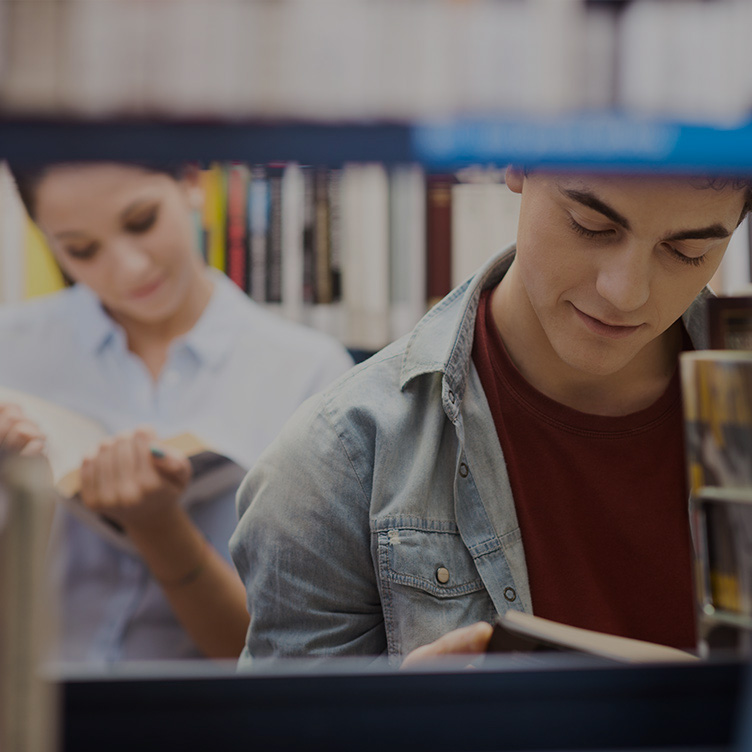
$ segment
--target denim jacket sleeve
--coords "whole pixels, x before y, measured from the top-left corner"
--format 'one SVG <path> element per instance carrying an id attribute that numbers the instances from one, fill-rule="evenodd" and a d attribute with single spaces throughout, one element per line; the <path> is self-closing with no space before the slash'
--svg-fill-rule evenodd
<path id="1" fill-rule="evenodd" d="M 382 612 L 371 553 L 369 523 L 369 500 L 341 438 L 329 417 L 323 397 L 313 397 L 300 408 L 246 478 L 237 495 L 239 524 L 231 541 L 232 558 L 246 586 L 252 619 L 241 664 L 251 655 L 255 657 L 284 656 L 377 655 L 386 651 Z"/>

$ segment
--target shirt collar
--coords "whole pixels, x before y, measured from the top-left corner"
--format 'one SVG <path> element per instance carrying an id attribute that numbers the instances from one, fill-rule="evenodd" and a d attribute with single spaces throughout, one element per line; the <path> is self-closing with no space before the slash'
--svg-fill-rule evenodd
<path id="1" fill-rule="evenodd" d="M 120 326 L 105 312 L 99 299 L 88 287 L 80 283 L 75 285 L 67 291 L 76 327 L 76 335 L 83 348 L 86 352 L 94 355 L 101 351 L 109 342 L 118 337 L 125 338 Z"/>
<path id="2" fill-rule="evenodd" d="M 206 270 L 213 282 L 213 290 L 210 300 L 198 321 L 192 329 L 173 343 L 173 347 L 185 346 L 202 362 L 213 368 L 218 367 L 230 354 L 240 328 L 247 322 L 248 297 L 225 275 L 212 267 Z"/>
<path id="3" fill-rule="evenodd" d="M 207 269 L 213 283 L 213 290 L 210 300 L 195 326 L 186 334 L 176 339 L 172 347 L 186 347 L 201 361 L 212 367 L 219 366 L 230 353 L 248 305 L 247 297 L 222 273 L 213 269 Z M 126 338 L 122 327 L 107 314 L 97 296 L 86 286 L 77 283 L 69 292 L 77 326 L 76 334 L 86 352 L 96 355 L 109 345 L 119 341 L 125 346 Z"/>

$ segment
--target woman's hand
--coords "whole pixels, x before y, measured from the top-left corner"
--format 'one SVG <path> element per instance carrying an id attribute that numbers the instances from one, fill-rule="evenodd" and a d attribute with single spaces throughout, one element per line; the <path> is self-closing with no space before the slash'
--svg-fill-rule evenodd
<path id="1" fill-rule="evenodd" d="M 191 467 L 187 457 L 175 451 L 156 446 L 156 437 L 151 429 L 142 428 L 131 433 L 119 435 L 102 443 L 95 454 L 84 459 L 81 468 L 81 500 L 85 506 L 119 523 L 127 532 L 131 529 L 151 525 L 164 516 L 173 512 L 181 495 L 191 479 Z"/>
<path id="2" fill-rule="evenodd" d="M 46 439 L 39 427 L 32 421 L 26 417 L 21 408 L 14 404 L 0 403 L 0 450 L 20 453 L 24 455 L 35 455 L 44 453 Z"/>

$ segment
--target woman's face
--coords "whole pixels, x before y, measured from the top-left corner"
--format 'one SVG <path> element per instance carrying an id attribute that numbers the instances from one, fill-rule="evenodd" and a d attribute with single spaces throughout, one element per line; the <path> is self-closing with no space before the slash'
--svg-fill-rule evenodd
<path id="1" fill-rule="evenodd" d="M 200 200 L 198 188 L 185 181 L 177 181 L 168 175 L 133 166 L 110 163 L 88 165 L 63 165 L 54 167 L 44 175 L 36 189 L 36 221 L 48 238 L 57 261 L 69 278 L 92 289 L 113 316 L 143 323 L 160 323 L 178 315 L 202 280 L 202 264 L 190 211 Z"/>

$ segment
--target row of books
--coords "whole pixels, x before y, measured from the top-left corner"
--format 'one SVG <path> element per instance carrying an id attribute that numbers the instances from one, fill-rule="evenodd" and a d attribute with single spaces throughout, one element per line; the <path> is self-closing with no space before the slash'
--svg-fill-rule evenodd
<path id="1" fill-rule="evenodd" d="M 337 169 L 286 164 L 252 165 L 217 162 L 202 172 L 204 201 L 201 242 L 208 264 L 221 270 L 257 302 L 267 305 L 289 318 L 325 330 L 354 349 L 376 350 L 410 330 L 433 302 L 444 295 L 515 237 L 519 198 L 504 186 L 503 173 L 492 168 L 468 170 L 456 174 L 426 175 L 418 165 L 349 164 Z"/>
<path id="2" fill-rule="evenodd" d="M 710 349 L 683 353 L 680 360 L 686 437 L 686 450 L 699 605 L 698 622 L 701 653 L 707 655 L 718 649 L 735 650 L 748 658 L 752 655 L 752 288 L 745 294 L 718 297 L 708 300 L 707 320 Z"/>
<path id="3" fill-rule="evenodd" d="M 502 171 L 492 167 L 469 168 L 453 174 L 427 174 L 419 165 L 347 164 L 340 168 L 303 166 L 295 163 L 255 165 L 216 162 L 199 171 L 205 200 L 196 221 L 199 244 L 208 264 L 224 272 L 250 297 L 289 319 L 326 331 L 354 350 L 375 351 L 411 330 L 430 306 L 480 267 L 492 254 L 515 240 L 520 197 L 506 188 Z M 64 282 L 40 231 L 26 216 L 8 170 L 0 164 L 0 304 L 15 302 L 59 289 Z"/>
<path id="4" fill-rule="evenodd" d="M 6 112 L 65 113 L 86 116 L 121 114 L 174 116 L 287 117 L 333 120 L 406 118 L 511 113 L 556 113 L 600 108 L 721 121 L 748 116 L 752 99 L 752 53 L 745 37 L 752 26 L 752 5 L 734 0 L 663 2 L 595 3 L 584 0 L 337 0 L 182 0 L 6 0 L 0 7 L 0 105 Z"/>

